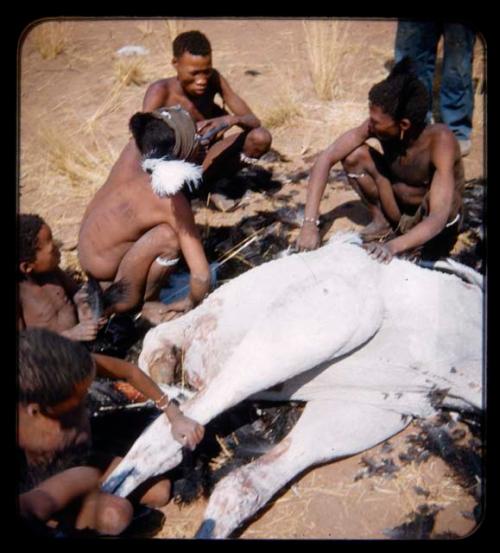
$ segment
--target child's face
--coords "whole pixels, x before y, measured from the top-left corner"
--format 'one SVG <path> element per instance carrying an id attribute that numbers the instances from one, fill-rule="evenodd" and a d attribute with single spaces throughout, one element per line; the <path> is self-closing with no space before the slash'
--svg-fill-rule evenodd
<path id="1" fill-rule="evenodd" d="M 33 273 L 42 273 L 54 271 L 58 268 L 61 257 L 59 249 L 53 240 L 51 229 L 45 224 L 41 227 L 37 237 L 37 248 L 35 261 L 31 264 Z"/>
<path id="2" fill-rule="evenodd" d="M 186 93 L 192 96 L 201 96 L 206 92 L 209 79 L 212 73 L 212 64 L 211 55 L 203 56 L 195 55 L 185 52 L 178 58 L 174 58 L 172 62 L 177 71 L 177 77 L 182 87 Z"/>

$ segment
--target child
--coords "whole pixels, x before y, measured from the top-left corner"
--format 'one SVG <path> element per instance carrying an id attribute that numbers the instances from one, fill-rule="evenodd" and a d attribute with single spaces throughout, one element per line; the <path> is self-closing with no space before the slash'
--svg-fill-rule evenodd
<path id="1" fill-rule="evenodd" d="M 92 340 L 97 333 L 98 323 L 93 318 L 86 300 L 86 294 L 78 289 L 77 283 L 62 271 L 59 265 L 60 253 L 52 238 L 51 228 L 37 215 L 28 215 L 20 214 L 19 218 L 20 234 L 20 258 L 19 269 L 20 279 L 18 328 L 43 327 L 73 340 L 82 341 Z M 94 360 L 100 376 L 119 378 L 125 380 L 144 395 L 154 400 L 166 413 L 172 426 L 172 434 L 180 443 L 194 449 L 203 436 L 203 428 L 194 421 L 183 416 L 178 406 L 168 400 L 159 387 L 144 373 L 131 363 L 105 355 L 93 354 Z"/>

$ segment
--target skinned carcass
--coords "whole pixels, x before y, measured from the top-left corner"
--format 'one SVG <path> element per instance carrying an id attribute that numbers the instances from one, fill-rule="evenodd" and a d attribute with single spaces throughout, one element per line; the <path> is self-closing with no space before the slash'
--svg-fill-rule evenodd
<path id="1" fill-rule="evenodd" d="M 219 482 L 211 496 L 198 537 L 225 537 L 266 504 L 270 498 L 298 473 L 313 465 L 363 451 L 401 431 L 413 417 L 429 417 L 441 404 L 456 409 L 473 410 L 482 408 L 483 329 L 481 288 L 455 276 L 422 268 L 397 258 L 387 265 L 376 262 L 360 247 L 355 234 L 338 235 L 318 251 L 289 256 L 260 266 L 240 276 L 216 290 L 199 307 L 179 319 L 159 325 L 147 334 L 139 361 L 140 367 L 160 382 L 169 382 L 180 351 L 186 378 L 199 392 L 182 406 L 185 414 L 203 424 L 247 397 L 274 400 L 294 399 L 307 402 L 303 414 L 288 436 L 262 457 L 236 470 Z M 181 445 L 173 440 L 166 417 L 159 417 L 134 444 L 129 452 L 104 483 L 103 490 L 125 496 L 146 479 L 175 467 L 182 458 Z"/>

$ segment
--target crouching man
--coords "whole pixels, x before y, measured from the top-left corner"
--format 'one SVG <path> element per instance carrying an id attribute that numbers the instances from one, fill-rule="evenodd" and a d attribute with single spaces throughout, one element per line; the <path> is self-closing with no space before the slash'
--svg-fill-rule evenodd
<path id="1" fill-rule="evenodd" d="M 195 127 L 190 115 L 178 105 L 148 113 L 137 113 L 130 119 L 129 126 L 133 137 L 125 147 L 105 183 L 97 192 L 88 206 L 83 218 L 79 234 L 78 253 L 82 269 L 105 288 L 113 282 L 120 285 L 123 294 L 104 314 L 125 312 L 142 308 L 142 316 L 155 324 L 171 319 L 191 309 L 207 295 L 210 285 L 210 271 L 190 205 L 182 191 L 184 187 L 196 187 L 201 179 L 202 168 L 190 162 L 195 158 L 198 147 Z M 165 305 L 156 300 L 160 289 L 178 261 L 182 253 L 190 272 L 190 287 L 188 295 L 181 300 Z"/>

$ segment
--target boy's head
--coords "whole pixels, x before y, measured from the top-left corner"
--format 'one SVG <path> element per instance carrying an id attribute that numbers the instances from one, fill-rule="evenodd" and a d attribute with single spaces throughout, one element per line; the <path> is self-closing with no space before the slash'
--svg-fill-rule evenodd
<path id="1" fill-rule="evenodd" d="M 429 105 L 428 93 L 425 86 L 419 79 L 414 72 L 410 58 L 406 57 L 395 65 L 388 77 L 371 88 L 369 92 L 369 103 L 371 132 L 381 140 L 398 138 L 410 128 L 416 131 L 423 129 Z"/>
<path id="2" fill-rule="evenodd" d="M 46 273 L 56 270 L 60 261 L 60 252 L 58 246 L 54 243 L 50 227 L 45 222 L 42 218 L 34 214 L 18 214 L 18 221 L 19 243 L 19 272 L 24 277 L 28 276 L 33 273 Z"/>
<path id="3" fill-rule="evenodd" d="M 173 58 L 172 63 L 177 72 L 177 78 L 183 89 L 188 95 L 195 96 L 202 96 L 206 91 L 210 77 L 212 73 L 212 65 L 211 46 L 209 41 L 205 35 L 199 31 L 188 31 L 178 35 L 173 42 Z"/>
<path id="4" fill-rule="evenodd" d="M 85 400 L 88 389 L 95 375 L 95 364 L 90 354 L 84 346 L 43 328 L 30 328 L 19 333 L 18 408 L 18 431 L 19 445 L 29 454 L 43 456 L 62 451 L 77 444 L 89 441 L 89 422 L 85 407 Z"/>

